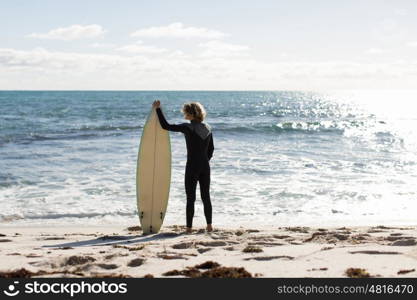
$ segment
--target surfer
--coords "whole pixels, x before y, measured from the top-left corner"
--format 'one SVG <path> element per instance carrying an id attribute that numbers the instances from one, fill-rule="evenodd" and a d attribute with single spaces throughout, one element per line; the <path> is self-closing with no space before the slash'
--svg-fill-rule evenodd
<path id="1" fill-rule="evenodd" d="M 194 215 L 194 205 L 196 198 L 196 189 L 198 180 L 200 188 L 200 193 L 204 208 L 204 212 L 207 224 L 207 231 L 210 232 L 213 230 L 212 225 L 212 208 L 209 189 L 210 185 L 210 166 L 209 162 L 212 157 L 214 149 L 212 133 L 209 125 L 203 122 L 206 114 L 204 107 L 198 102 L 193 102 L 184 104 L 182 110 L 185 119 L 190 121 L 190 123 L 173 124 L 169 124 L 165 118 L 160 107 L 160 100 L 155 100 L 152 105 L 155 108 L 162 128 L 166 130 L 177 132 L 181 132 L 185 135 L 187 150 L 187 160 L 185 174 L 185 188 L 187 201 L 186 208 L 186 233 L 192 233 L 192 223 Z"/>

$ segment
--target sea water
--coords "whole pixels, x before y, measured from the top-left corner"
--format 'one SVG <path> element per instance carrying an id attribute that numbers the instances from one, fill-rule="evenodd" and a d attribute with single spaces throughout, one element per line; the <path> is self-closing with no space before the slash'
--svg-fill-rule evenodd
<path id="1" fill-rule="evenodd" d="M 139 223 L 137 212 L 135 179 L 138 148 L 143 127 L 154 99 L 161 100 L 163 112 L 170 123 L 188 122 L 182 118 L 181 109 L 183 102 L 200 101 L 208 112 L 206 121 L 212 126 L 215 150 L 211 163 L 211 197 L 213 208 L 213 224 L 225 226 L 269 225 L 278 226 L 310 225 L 323 226 L 389 224 L 417 224 L 417 113 L 414 104 L 417 93 L 400 91 L 359 92 L 355 91 L 322 93 L 291 91 L 216 92 L 190 91 L 0 91 L 0 226 L 34 225 L 133 225 Z M 181 133 L 170 133 L 172 150 L 172 175 L 169 204 L 165 224 L 185 224 L 185 204 L 184 177 L 186 158 L 185 138 Z M 203 227 L 205 222 L 198 188 L 194 225 Z"/>

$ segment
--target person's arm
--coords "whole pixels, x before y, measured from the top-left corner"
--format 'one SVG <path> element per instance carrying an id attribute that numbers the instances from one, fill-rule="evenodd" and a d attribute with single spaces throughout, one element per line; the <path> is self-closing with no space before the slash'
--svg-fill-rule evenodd
<path id="1" fill-rule="evenodd" d="M 208 147 L 208 157 L 209 161 L 211 159 L 213 155 L 214 149 L 213 137 L 211 133 L 210 135 L 210 139 Z"/>
<path id="2" fill-rule="evenodd" d="M 157 115 L 162 128 L 166 130 L 177 132 L 183 132 L 185 131 L 187 127 L 185 125 L 181 124 L 176 125 L 172 124 L 169 124 L 166 120 L 164 115 L 160 107 L 157 107 L 156 110 Z"/>

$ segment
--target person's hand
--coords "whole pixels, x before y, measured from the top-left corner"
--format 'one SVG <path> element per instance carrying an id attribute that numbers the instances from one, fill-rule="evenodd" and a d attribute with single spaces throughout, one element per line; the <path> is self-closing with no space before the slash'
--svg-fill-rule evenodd
<path id="1" fill-rule="evenodd" d="M 159 100 L 155 100 L 152 105 L 153 108 L 159 108 L 160 106 L 160 101 Z"/>

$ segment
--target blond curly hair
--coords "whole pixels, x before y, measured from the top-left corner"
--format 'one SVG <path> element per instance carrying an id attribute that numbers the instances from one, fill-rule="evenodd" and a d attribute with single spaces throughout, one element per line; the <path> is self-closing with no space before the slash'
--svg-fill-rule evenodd
<path id="1" fill-rule="evenodd" d="M 205 119 L 206 113 L 206 112 L 203 105 L 201 103 L 197 102 L 188 102 L 190 103 L 186 103 L 183 105 L 182 112 L 185 114 L 187 114 L 192 116 L 194 120 L 201 122 Z"/>

